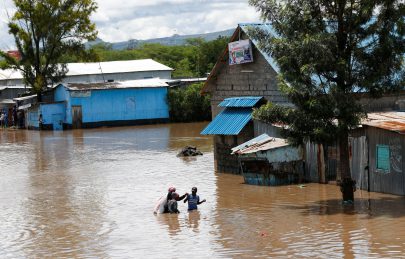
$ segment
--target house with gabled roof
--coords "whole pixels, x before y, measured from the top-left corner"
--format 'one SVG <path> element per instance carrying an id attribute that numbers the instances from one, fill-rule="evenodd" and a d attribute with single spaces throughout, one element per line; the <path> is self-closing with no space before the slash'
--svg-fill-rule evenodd
<path id="1" fill-rule="evenodd" d="M 253 38 L 249 36 L 251 34 L 250 29 L 257 28 L 269 33 L 273 32 L 271 25 L 265 23 L 259 24 L 248 23 L 250 24 L 239 24 L 231 38 L 230 43 L 219 58 L 208 77 L 206 82 L 202 90 L 202 94 L 211 94 L 211 105 L 213 120 L 201 133 L 205 135 L 214 135 L 214 148 L 216 171 L 219 172 L 239 174 L 241 170 L 236 159 L 231 154 L 231 149 L 265 132 L 269 132 L 270 125 L 264 125 L 258 122 L 253 122 L 251 117 L 252 109 L 257 107 L 266 102 L 270 102 L 280 104 L 290 105 L 287 96 L 278 89 L 277 82 L 278 69 L 272 57 L 262 49 L 257 41 Z M 249 104 L 248 108 L 245 104 Z"/>

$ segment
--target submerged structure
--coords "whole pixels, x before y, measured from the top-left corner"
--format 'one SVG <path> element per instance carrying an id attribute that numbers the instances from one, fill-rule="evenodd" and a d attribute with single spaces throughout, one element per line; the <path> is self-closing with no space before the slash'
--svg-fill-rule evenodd
<path id="1" fill-rule="evenodd" d="M 28 127 L 32 129 L 49 129 L 58 130 L 74 128 L 90 128 L 104 126 L 117 126 L 134 125 L 167 122 L 169 118 L 168 105 L 166 101 L 168 86 L 165 82 L 158 78 L 148 79 L 119 82 L 95 83 L 71 83 L 58 85 L 54 90 L 54 101 L 47 103 L 39 103 L 28 109 Z"/>
<path id="2" fill-rule="evenodd" d="M 237 156 L 240 164 L 242 176 L 243 176 L 246 184 L 275 186 L 279 185 L 297 183 L 303 181 L 304 173 L 303 153 L 302 148 L 292 146 L 284 139 L 272 137 L 266 134 L 263 134 L 232 149 L 232 154 Z"/>

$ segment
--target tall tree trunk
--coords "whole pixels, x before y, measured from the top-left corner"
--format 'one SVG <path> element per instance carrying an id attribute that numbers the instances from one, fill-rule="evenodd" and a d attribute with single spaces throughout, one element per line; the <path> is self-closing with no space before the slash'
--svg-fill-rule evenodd
<path id="1" fill-rule="evenodd" d="M 340 187 L 342 194 L 343 202 L 347 202 L 351 203 L 354 201 L 355 181 L 353 181 L 351 177 L 350 166 L 350 154 L 348 142 L 348 133 L 347 131 L 343 134 L 342 134 L 339 140 L 340 165 L 340 169 L 341 177 Z"/>

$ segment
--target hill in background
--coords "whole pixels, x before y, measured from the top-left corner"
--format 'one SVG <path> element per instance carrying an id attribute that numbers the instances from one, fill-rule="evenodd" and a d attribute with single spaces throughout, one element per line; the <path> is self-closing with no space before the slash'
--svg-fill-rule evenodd
<path id="1" fill-rule="evenodd" d="M 98 44 L 103 43 L 110 45 L 113 50 L 135 49 L 143 44 L 151 43 L 155 43 L 167 46 L 177 46 L 184 45 L 187 39 L 194 38 L 201 38 L 206 41 L 211 41 L 216 39 L 221 36 L 230 37 L 234 31 L 234 29 L 227 30 L 216 32 L 202 34 L 186 35 L 180 35 L 176 34 L 170 37 L 158 38 L 151 39 L 145 40 L 138 40 L 134 39 L 126 41 L 111 43 L 102 41 L 104 40 L 98 39 L 95 41 L 87 43 L 88 47 Z"/>

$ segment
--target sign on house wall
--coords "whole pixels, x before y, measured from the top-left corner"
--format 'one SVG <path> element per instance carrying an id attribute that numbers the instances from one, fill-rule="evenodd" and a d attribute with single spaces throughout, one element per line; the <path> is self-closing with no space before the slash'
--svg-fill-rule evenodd
<path id="1" fill-rule="evenodd" d="M 78 98 L 92 97 L 91 96 L 91 91 L 72 91 L 71 93 L 71 97 Z"/>
<path id="2" fill-rule="evenodd" d="M 232 42 L 228 44 L 229 54 L 229 64 L 232 65 L 247 63 L 253 62 L 252 47 L 250 40 L 240 40 L 242 41 L 238 41 Z"/>

